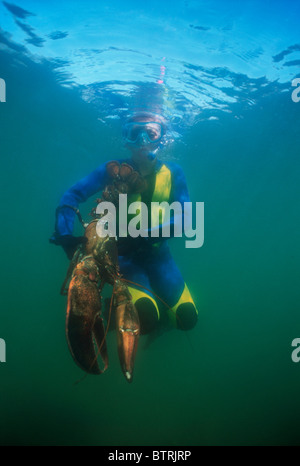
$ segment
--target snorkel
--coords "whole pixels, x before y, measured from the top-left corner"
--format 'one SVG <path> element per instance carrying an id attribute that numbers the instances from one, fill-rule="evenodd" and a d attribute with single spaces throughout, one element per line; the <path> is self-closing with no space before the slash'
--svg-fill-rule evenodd
<path id="1" fill-rule="evenodd" d="M 164 147 L 164 143 L 162 142 L 160 142 L 157 148 L 150 152 L 149 153 L 147 156 L 147 157 L 150 161 L 154 161 L 157 157 L 158 152 Z"/>

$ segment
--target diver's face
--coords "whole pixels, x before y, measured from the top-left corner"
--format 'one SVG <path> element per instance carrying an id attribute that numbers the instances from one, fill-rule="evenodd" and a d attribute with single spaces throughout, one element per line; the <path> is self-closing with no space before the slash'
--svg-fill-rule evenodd
<path id="1" fill-rule="evenodd" d="M 163 132 L 160 122 L 151 120 L 144 119 L 143 121 L 138 121 L 127 124 L 124 129 L 125 133 L 125 138 L 126 146 L 131 150 L 133 159 L 138 160 L 148 159 L 153 159 L 154 154 L 160 145 Z"/>

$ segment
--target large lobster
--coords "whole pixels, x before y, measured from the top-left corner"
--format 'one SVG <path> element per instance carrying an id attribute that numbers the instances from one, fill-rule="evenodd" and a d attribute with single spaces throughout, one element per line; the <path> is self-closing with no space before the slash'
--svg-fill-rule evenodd
<path id="1" fill-rule="evenodd" d="M 86 243 L 79 246 L 72 259 L 61 293 L 68 295 L 66 323 L 66 334 L 69 348 L 72 356 L 77 365 L 89 374 L 100 374 L 108 368 L 108 356 L 106 342 L 106 336 L 110 321 L 112 308 L 115 312 L 115 316 L 119 358 L 123 374 L 128 382 L 132 382 L 135 357 L 140 333 L 139 318 L 126 282 L 119 273 L 117 240 L 112 236 L 99 237 L 96 230 L 98 219 L 94 208 L 92 215 L 95 217 L 89 224 L 83 222 L 78 210 L 71 206 L 64 206 L 75 210 L 85 230 Z M 97 199 L 98 203 L 104 200 L 112 202 L 117 206 L 120 193 L 139 193 L 146 189 L 145 181 L 130 165 L 113 161 L 107 164 L 107 170 L 112 182 L 103 192 L 102 199 Z M 103 288 L 106 283 L 111 284 L 113 288 L 107 325 L 105 330 L 102 314 L 101 293 Z M 98 357 L 100 355 L 103 363 L 101 369 L 98 363 Z M 69 288 L 65 287 L 70 278 Z"/>

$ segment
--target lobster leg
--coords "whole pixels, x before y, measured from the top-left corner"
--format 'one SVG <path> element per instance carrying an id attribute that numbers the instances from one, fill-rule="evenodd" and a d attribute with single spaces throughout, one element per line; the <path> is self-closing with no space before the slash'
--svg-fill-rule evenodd
<path id="1" fill-rule="evenodd" d="M 66 325 L 66 334 L 69 348 L 73 358 L 77 365 L 90 374 L 99 374 L 105 371 L 108 366 L 108 359 L 103 321 L 101 315 L 101 301 L 99 291 L 97 285 L 100 279 L 97 264 L 92 256 L 85 256 L 79 263 L 74 271 L 72 279 L 69 286 Z M 104 366 L 101 370 L 97 361 L 98 353 L 100 353 Z"/>
<path id="2" fill-rule="evenodd" d="M 125 283 L 118 279 L 115 281 L 114 296 L 116 307 L 116 326 L 119 358 L 123 374 L 128 382 L 132 382 L 133 376 L 134 363 L 137 349 L 140 332 L 140 327 L 138 314 L 136 309 L 132 302 L 131 296 Z"/>

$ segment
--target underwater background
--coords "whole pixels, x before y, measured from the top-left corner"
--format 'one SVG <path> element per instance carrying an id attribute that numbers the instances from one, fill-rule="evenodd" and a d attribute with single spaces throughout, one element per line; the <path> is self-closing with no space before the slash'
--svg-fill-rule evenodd
<path id="1" fill-rule="evenodd" d="M 299 445 L 300 389 L 300 364 L 292 362 L 292 340 L 300 337 L 299 245 L 300 209 L 300 104 L 292 100 L 292 80 L 300 76 L 299 1 L 206 1 L 184 0 L 143 3 L 136 1 L 21 1 L 0 3 L 0 77 L 6 82 L 6 102 L 0 102 L 1 257 L 0 336 L 6 343 L 6 363 L 0 363 L 0 445 L 192 446 L 197 445 Z M 200 249 L 185 249 L 184 239 L 171 239 L 170 246 L 200 312 L 197 326 L 191 332 L 169 331 L 150 342 L 145 336 L 140 340 L 132 385 L 126 382 L 119 366 L 115 333 L 108 332 L 110 366 L 105 375 L 81 377 L 85 374 L 73 363 L 65 338 L 66 299 L 59 292 L 69 264 L 63 250 L 48 243 L 54 228 L 54 212 L 64 191 L 105 161 L 129 155 L 122 144 L 121 130 L 125 115 L 142 108 L 164 114 L 171 123 L 168 146 L 162 153 L 162 160 L 174 160 L 184 168 L 192 202 L 205 202 L 205 242 Z M 94 204 L 93 198 L 80 208 L 85 219 Z M 80 225 L 76 224 L 76 234 L 83 234 Z"/>

